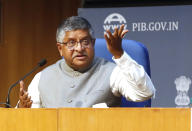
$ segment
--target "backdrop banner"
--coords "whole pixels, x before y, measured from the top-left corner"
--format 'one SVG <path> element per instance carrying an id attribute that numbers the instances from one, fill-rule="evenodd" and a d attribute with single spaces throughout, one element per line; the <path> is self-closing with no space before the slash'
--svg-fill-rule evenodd
<path id="1" fill-rule="evenodd" d="M 192 5 L 187 5 L 185 6 L 164 6 L 142 7 L 104 8 L 82 8 L 78 9 L 78 15 L 83 17 L 87 19 L 92 25 L 95 31 L 96 38 L 103 38 L 104 32 L 108 29 L 113 31 L 115 27 L 119 27 L 121 24 L 125 24 L 125 28 L 129 30 L 125 37 L 127 39 L 134 40 L 143 43 L 148 49 L 150 58 L 151 66 L 151 77 L 154 84 L 157 89 L 155 99 L 152 99 L 152 107 L 186 107 L 190 105 L 190 99 L 192 96 L 191 82 L 192 78 L 192 14 Z"/>

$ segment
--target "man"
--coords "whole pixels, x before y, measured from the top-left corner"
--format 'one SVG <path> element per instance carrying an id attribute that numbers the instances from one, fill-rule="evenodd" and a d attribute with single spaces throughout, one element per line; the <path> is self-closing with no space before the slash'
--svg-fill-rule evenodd
<path id="1" fill-rule="evenodd" d="M 141 101 L 146 100 L 152 97 L 155 91 L 154 87 L 149 77 L 142 66 L 136 63 L 127 53 L 123 51 L 121 43 L 124 36 L 129 30 L 124 30 L 124 24 L 120 28 L 116 28 L 113 34 L 108 30 L 104 35 L 109 52 L 113 55 L 113 59 L 116 64 L 112 63 L 100 58 L 94 57 L 94 49 L 95 39 L 93 29 L 87 20 L 81 17 L 74 16 L 67 19 L 58 27 L 56 36 L 57 42 L 57 47 L 60 54 L 64 59 L 59 60 L 54 64 L 46 68 L 35 76 L 28 88 L 28 93 L 24 89 L 24 83 L 20 81 L 20 92 L 19 96 L 20 100 L 18 107 L 22 108 L 39 107 L 53 108 L 62 107 L 90 107 L 99 103 L 106 103 L 108 107 L 119 106 L 120 104 L 120 97 L 121 95 L 132 101 Z"/>

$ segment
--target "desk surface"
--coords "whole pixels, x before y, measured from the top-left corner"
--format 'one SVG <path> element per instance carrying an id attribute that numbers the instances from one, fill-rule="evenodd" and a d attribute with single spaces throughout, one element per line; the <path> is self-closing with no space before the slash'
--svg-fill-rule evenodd
<path id="1" fill-rule="evenodd" d="M 92 108 L 69 108 L 47 109 L 10 109 L 0 108 L 0 130 L 3 131 L 22 131 L 20 130 L 27 131 L 190 131 L 191 123 L 191 108 L 108 108 L 104 109 Z"/>

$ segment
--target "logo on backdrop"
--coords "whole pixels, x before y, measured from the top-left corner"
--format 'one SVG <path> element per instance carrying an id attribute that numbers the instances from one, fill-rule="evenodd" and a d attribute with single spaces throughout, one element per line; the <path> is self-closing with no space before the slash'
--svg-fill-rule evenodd
<path id="1" fill-rule="evenodd" d="M 114 13 L 110 14 L 105 18 L 103 27 L 104 29 L 104 33 L 106 30 L 110 30 L 113 31 L 116 27 L 119 28 L 122 24 L 126 25 L 124 27 L 125 30 L 127 28 L 127 24 L 126 20 L 121 14 L 117 13 Z"/>
<path id="2" fill-rule="evenodd" d="M 176 78 L 174 83 L 176 84 L 177 96 L 175 98 L 175 103 L 177 106 L 178 107 L 187 107 L 190 103 L 190 99 L 188 95 L 188 91 L 190 87 L 191 83 L 191 79 L 186 77 L 187 76 L 181 76 L 177 78 Z"/>
<path id="3" fill-rule="evenodd" d="M 142 21 L 140 22 L 135 22 L 129 23 L 130 26 L 128 27 L 130 28 L 129 31 L 135 32 L 139 32 L 156 31 L 154 32 L 163 31 L 178 31 L 179 29 L 179 21 L 150 21 L 146 22 Z M 111 13 L 105 18 L 103 26 L 104 32 L 107 30 L 109 30 L 113 32 L 116 27 L 118 28 L 121 26 L 119 25 L 125 24 L 124 29 L 126 29 L 128 28 L 127 25 L 128 24 L 125 18 L 124 16 L 118 13 Z"/>
<path id="4" fill-rule="evenodd" d="M 136 22 L 132 23 L 132 31 L 135 32 L 143 32 L 152 31 L 150 32 L 155 31 L 155 32 L 162 31 L 178 31 L 179 29 L 179 21 L 152 21 L 148 22 Z"/>

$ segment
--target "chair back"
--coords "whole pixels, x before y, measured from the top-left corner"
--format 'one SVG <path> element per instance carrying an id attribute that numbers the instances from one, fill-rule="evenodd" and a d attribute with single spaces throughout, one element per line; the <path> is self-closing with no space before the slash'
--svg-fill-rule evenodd
<path id="1" fill-rule="evenodd" d="M 150 64 L 148 51 L 146 47 L 141 43 L 131 40 L 124 39 L 123 41 L 122 39 L 122 46 L 124 50 L 125 51 L 129 54 L 132 59 L 133 59 L 138 63 L 143 66 L 146 72 L 150 77 L 151 75 L 150 68 Z M 112 56 L 108 50 L 107 49 L 106 42 L 104 38 L 97 38 L 95 44 L 95 55 L 99 57 L 101 57 L 113 62 L 112 60 Z M 121 103 L 121 107 L 151 107 L 151 99 L 141 102 L 136 102 L 128 101 L 123 97 L 122 96 Z"/>

